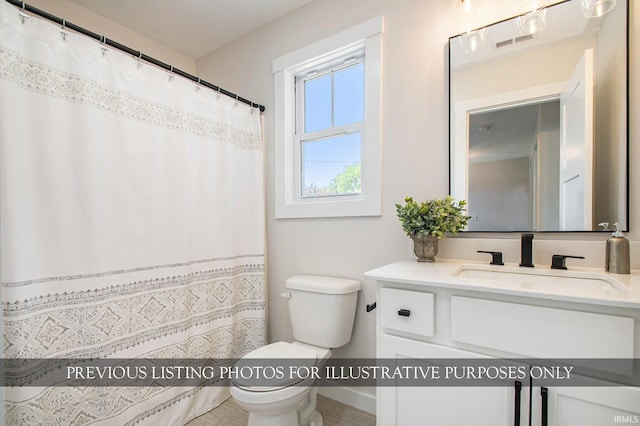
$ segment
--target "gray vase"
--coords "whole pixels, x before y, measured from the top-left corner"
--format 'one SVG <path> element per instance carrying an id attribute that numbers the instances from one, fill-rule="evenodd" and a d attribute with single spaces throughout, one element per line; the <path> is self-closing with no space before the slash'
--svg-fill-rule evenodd
<path id="1" fill-rule="evenodd" d="M 436 237 L 430 236 L 421 237 L 411 236 L 414 243 L 414 253 L 418 258 L 418 262 L 434 262 L 436 256 L 438 252 L 438 240 Z"/>

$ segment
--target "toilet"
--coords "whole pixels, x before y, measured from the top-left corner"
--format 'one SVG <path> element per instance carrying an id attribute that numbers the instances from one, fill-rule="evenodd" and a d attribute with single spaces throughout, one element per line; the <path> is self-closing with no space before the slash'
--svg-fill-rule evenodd
<path id="1" fill-rule="evenodd" d="M 361 288 L 360 281 L 320 276 L 301 275 L 287 279 L 285 286 L 287 290 L 281 295 L 289 299 L 289 310 L 294 342 L 276 342 L 257 349 L 247 354 L 239 360 L 237 366 L 243 363 L 250 364 L 252 360 L 296 360 L 296 365 L 316 366 L 320 368 L 331 355 L 332 349 L 343 346 L 350 341 L 356 309 L 357 293 Z M 231 379 L 231 395 L 239 406 L 249 412 L 248 426 L 322 426 L 322 417 L 316 410 L 317 386 L 312 378 L 286 378 L 280 381 L 270 382 L 268 386 L 258 386 L 241 378 Z"/>

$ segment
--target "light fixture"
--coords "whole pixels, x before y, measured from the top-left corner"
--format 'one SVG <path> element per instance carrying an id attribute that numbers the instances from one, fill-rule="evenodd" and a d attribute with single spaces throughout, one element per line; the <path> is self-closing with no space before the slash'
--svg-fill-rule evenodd
<path id="1" fill-rule="evenodd" d="M 582 7 L 583 13 L 586 18 L 596 18 L 602 16 L 611 10 L 616 6 L 616 0 L 581 0 Z"/>
<path id="2" fill-rule="evenodd" d="M 485 42 L 485 28 L 481 28 L 481 29 L 473 31 L 468 32 L 460 35 L 459 40 L 462 48 L 465 52 L 469 53 L 477 51 Z"/>
<path id="3" fill-rule="evenodd" d="M 516 22 L 519 29 L 522 34 L 527 35 L 538 33 L 546 26 L 547 18 L 547 8 L 541 7 L 538 0 L 526 0 L 523 5 L 523 11 L 524 13 L 516 18 Z"/>
<path id="4" fill-rule="evenodd" d="M 457 29 L 460 34 L 459 39 L 463 51 L 468 52 L 475 52 L 484 44 L 486 29 L 482 27 L 483 9 L 481 0 L 453 0 L 454 10 Z"/>

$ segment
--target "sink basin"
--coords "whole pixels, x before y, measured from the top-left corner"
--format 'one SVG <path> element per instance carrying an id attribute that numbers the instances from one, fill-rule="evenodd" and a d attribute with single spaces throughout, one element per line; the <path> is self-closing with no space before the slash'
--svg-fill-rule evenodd
<path id="1" fill-rule="evenodd" d="M 629 290 L 626 286 L 607 274 L 594 272 L 595 273 L 545 269 L 515 268 L 486 265 L 464 265 L 451 274 L 455 276 L 497 281 L 503 284 L 510 283 L 519 288 L 529 288 L 538 290 L 557 289 L 561 287 L 579 290 L 597 290 L 620 291 L 625 292 Z"/>

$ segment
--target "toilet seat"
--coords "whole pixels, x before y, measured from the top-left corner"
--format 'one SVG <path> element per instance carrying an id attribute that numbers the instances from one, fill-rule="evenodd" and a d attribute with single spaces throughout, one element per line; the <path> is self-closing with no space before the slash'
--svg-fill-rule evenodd
<path id="1" fill-rule="evenodd" d="M 265 360 L 265 365 L 277 365 L 283 367 L 283 377 L 277 377 L 268 380 L 268 385 L 258 385 L 253 378 L 247 378 L 239 377 L 230 379 L 234 386 L 247 392 L 266 393 L 274 392 L 290 388 L 298 388 L 301 392 L 313 383 L 313 378 L 308 378 L 289 375 L 289 366 L 303 367 L 310 368 L 317 365 L 318 352 L 307 345 L 303 345 L 280 341 L 259 348 L 245 355 L 236 363 L 236 367 L 259 365 L 261 364 L 254 360 Z M 295 394 L 299 393 L 292 391 Z"/>

